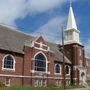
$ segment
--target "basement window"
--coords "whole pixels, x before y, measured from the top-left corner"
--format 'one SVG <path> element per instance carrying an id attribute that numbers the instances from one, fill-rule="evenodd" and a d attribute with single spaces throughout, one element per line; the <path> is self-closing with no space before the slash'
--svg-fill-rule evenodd
<path id="1" fill-rule="evenodd" d="M 6 86 L 10 86 L 11 79 L 8 77 L 6 77 L 5 80 L 5 84 Z"/>

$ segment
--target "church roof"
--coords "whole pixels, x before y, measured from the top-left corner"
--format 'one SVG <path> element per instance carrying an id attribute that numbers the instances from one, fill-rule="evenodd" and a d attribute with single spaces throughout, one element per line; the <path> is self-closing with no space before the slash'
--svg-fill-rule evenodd
<path id="1" fill-rule="evenodd" d="M 56 61 L 60 61 L 63 62 L 63 54 L 60 52 L 57 44 L 49 42 L 46 42 L 49 47 L 50 45 L 51 50 L 54 51 Z M 67 57 L 65 55 L 64 59 L 65 58 L 66 63 L 71 63 Z"/>
<path id="2" fill-rule="evenodd" d="M 16 30 L 6 26 L 0 25 L 0 49 L 2 49 L 15 52 L 22 53 L 23 53 L 23 47 L 26 41 L 27 40 L 33 39 L 32 38 L 32 37 L 24 33 L 22 33 L 18 31 L 16 31 Z"/>
<path id="3" fill-rule="evenodd" d="M 29 41 L 33 41 L 37 38 L 35 37 L 34 37 L 28 34 L 21 32 L 10 27 L 4 26 L 5 25 L 0 25 L 0 49 L 10 51 L 19 53 L 24 54 L 24 51 L 23 51 L 25 43 L 28 41 L 31 42 Z M 46 40 L 46 43 L 55 54 L 55 57 L 56 61 L 64 62 L 61 60 L 63 60 L 62 57 L 62 53 L 60 52 L 57 44 L 48 42 Z M 65 59 L 66 63 L 70 63 L 69 64 L 71 63 L 66 56 Z"/>

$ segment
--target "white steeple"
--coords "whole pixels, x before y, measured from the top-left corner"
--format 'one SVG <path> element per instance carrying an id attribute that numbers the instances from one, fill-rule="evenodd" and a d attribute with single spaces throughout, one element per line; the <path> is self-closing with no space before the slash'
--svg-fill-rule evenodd
<path id="1" fill-rule="evenodd" d="M 71 0 L 70 1 L 70 5 L 68 18 L 67 27 L 65 31 L 64 30 L 65 34 L 65 42 L 63 43 L 68 44 L 76 43 L 81 44 L 79 38 L 79 34 L 80 32 L 77 28 L 76 22 L 73 11 L 72 7 L 72 3 Z"/>
<path id="2" fill-rule="evenodd" d="M 67 29 L 73 29 L 73 28 L 77 30 L 77 27 L 74 15 L 73 10 L 70 4 L 69 14 L 68 18 Z"/>

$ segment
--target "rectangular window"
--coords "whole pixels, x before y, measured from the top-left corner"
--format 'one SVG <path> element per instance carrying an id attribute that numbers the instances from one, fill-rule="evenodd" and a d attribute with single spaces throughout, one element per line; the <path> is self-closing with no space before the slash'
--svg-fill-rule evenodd
<path id="1" fill-rule="evenodd" d="M 62 81 L 60 80 L 56 80 L 55 83 L 56 86 L 61 86 Z"/>
<path id="2" fill-rule="evenodd" d="M 42 85 L 42 80 L 40 78 L 38 81 L 38 86 L 41 87 L 42 87 L 43 83 Z"/>
<path id="3" fill-rule="evenodd" d="M 43 42 L 38 43 L 40 42 L 36 42 L 34 43 L 34 47 L 35 47 L 39 49 L 46 50 L 47 51 L 48 50 L 48 46 L 42 43 Z"/>
<path id="4" fill-rule="evenodd" d="M 34 80 L 34 86 L 37 87 L 42 87 L 42 86 L 46 87 L 47 85 L 47 83 L 45 79 L 38 79 Z"/>
<path id="5" fill-rule="evenodd" d="M 65 33 L 65 40 L 72 40 L 73 38 L 72 34 L 73 36 L 73 32 L 69 31 Z"/>
<path id="6" fill-rule="evenodd" d="M 43 46 L 43 49 L 48 50 L 48 47 L 47 46 Z"/>
<path id="7" fill-rule="evenodd" d="M 5 84 L 6 86 L 10 86 L 10 81 L 12 80 L 8 77 L 6 77 L 5 80 Z"/>
<path id="8" fill-rule="evenodd" d="M 70 80 L 66 80 L 66 86 L 70 85 L 71 81 L 70 83 Z"/>
<path id="9" fill-rule="evenodd" d="M 43 80 L 43 86 L 46 87 L 47 85 L 47 81 L 45 80 Z"/>
<path id="10" fill-rule="evenodd" d="M 82 51 L 83 50 L 79 49 L 79 55 L 82 56 Z"/>
<path id="11" fill-rule="evenodd" d="M 38 79 L 34 80 L 34 87 L 38 87 L 38 80 L 36 80 Z"/>
<path id="12" fill-rule="evenodd" d="M 35 47 L 40 48 L 40 44 L 36 43 L 34 45 Z"/>

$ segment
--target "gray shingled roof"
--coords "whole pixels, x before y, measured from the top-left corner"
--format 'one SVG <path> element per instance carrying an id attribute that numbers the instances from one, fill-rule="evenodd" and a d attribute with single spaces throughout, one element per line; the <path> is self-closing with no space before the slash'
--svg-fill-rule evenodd
<path id="1" fill-rule="evenodd" d="M 3 49 L 16 52 L 21 53 L 23 53 L 23 48 L 24 44 L 26 41 L 27 40 L 33 39 L 32 38 L 32 37 L 26 34 L 16 31 L 15 30 L 5 26 L 1 25 L 0 26 L 0 49 Z"/>
<path id="2" fill-rule="evenodd" d="M 26 42 L 29 41 L 35 40 L 35 37 L 33 37 L 29 35 L 19 31 L 3 25 L 0 25 L 0 49 L 6 50 L 14 52 L 18 52 L 19 53 L 24 54 L 23 49 Z M 59 50 L 57 44 L 52 43 L 48 42 L 46 42 L 47 44 L 55 54 L 56 60 L 62 62 L 64 61 L 62 61 L 63 59 L 62 58 L 62 54 Z M 66 57 L 65 58 L 66 63 L 71 63 Z"/>
<path id="3" fill-rule="evenodd" d="M 50 49 L 53 51 L 54 51 L 56 61 L 60 61 L 63 62 L 63 58 L 63 54 L 60 52 L 57 44 L 49 42 L 46 42 L 49 47 L 50 45 Z M 64 57 L 65 58 L 65 62 L 70 64 L 71 63 L 69 59 L 66 57 Z"/>

